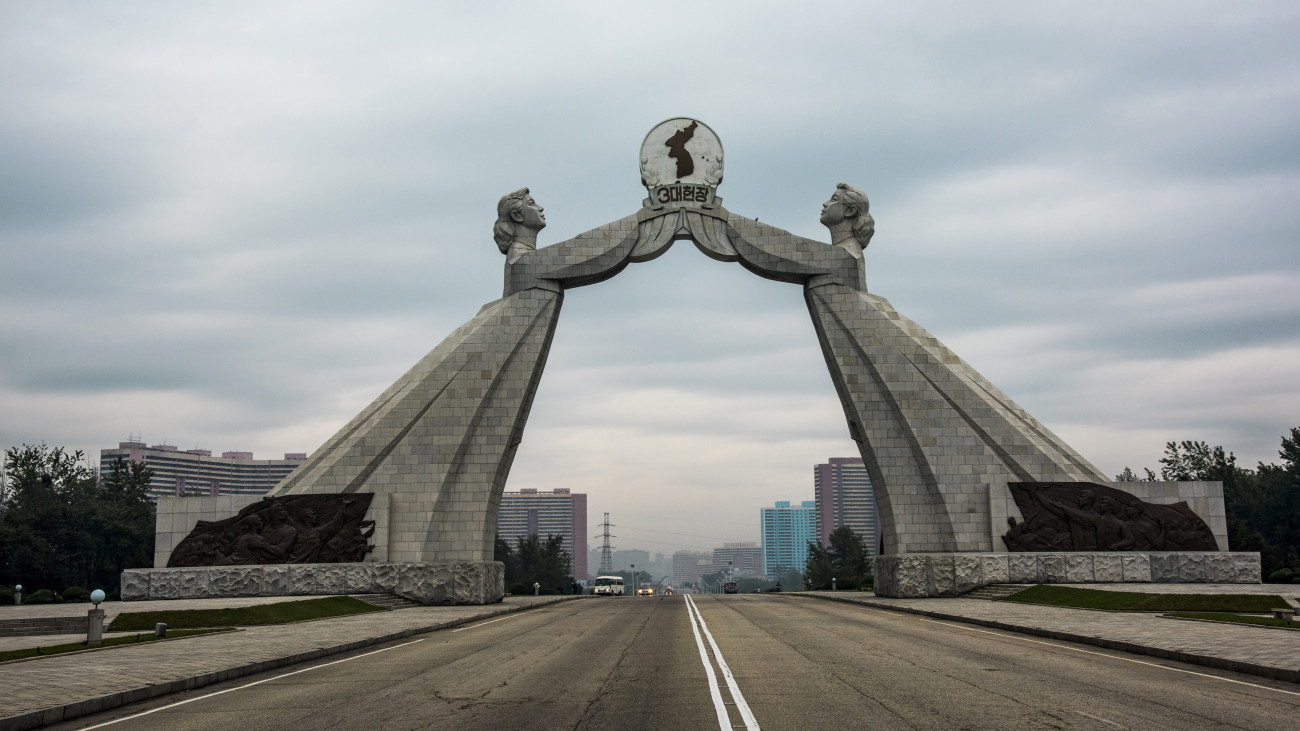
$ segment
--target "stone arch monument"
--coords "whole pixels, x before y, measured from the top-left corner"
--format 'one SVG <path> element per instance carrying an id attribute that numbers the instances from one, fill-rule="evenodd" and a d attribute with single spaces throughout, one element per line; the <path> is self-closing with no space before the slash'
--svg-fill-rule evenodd
<path id="1" fill-rule="evenodd" d="M 269 494 L 276 501 L 315 495 L 369 500 L 366 515 L 374 543 L 348 582 L 371 584 L 428 601 L 495 601 L 501 596 L 499 565 L 491 560 L 499 504 L 544 368 L 566 290 L 606 281 L 631 264 L 655 259 L 678 240 L 689 240 L 710 258 L 738 264 L 764 278 L 800 285 L 849 429 L 873 481 L 881 522 L 883 555 L 877 559 L 877 593 L 898 596 L 951 595 L 985 583 L 1014 580 L 1121 580 L 1129 558 L 1129 580 L 1158 580 L 1158 558 L 1139 552 L 1186 548 L 1193 534 L 1202 540 L 1191 572 L 1208 579 L 1211 563 L 1217 580 L 1243 580 L 1252 554 L 1209 556 L 1227 543 L 1221 496 L 1205 483 L 1143 494 L 1116 484 L 931 335 L 866 288 L 864 254 L 875 228 L 865 193 L 844 183 L 836 186 L 819 217 L 830 233 L 830 243 L 807 239 L 725 209 L 716 191 L 723 178 L 723 148 L 717 135 L 699 120 L 676 118 L 660 123 L 644 138 L 639 167 L 648 196 L 635 213 L 552 246 L 536 248 L 536 237 L 547 221 L 526 187 L 501 198 L 492 235 L 506 259 L 503 297 L 487 304 L 366 407 Z M 471 586 L 468 592 L 432 589 L 413 567 L 443 566 L 443 584 Z M 1203 502 L 1176 514 L 1142 506 L 1197 499 Z M 1093 506 L 1097 491 L 1116 490 L 1111 508 Z M 267 588 L 269 578 L 254 575 L 244 583 Z M 231 532 L 251 505 L 227 521 Z M 176 552 L 195 538 L 174 537 Z M 1182 520 L 1201 520 L 1200 526 L 1183 527 Z"/>

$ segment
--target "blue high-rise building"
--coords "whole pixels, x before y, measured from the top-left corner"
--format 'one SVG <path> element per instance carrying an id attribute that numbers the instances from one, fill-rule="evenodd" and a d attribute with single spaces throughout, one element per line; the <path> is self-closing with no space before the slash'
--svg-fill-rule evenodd
<path id="1" fill-rule="evenodd" d="M 817 540 L 816 500 L 803 501 L 799 507 L 792 507 L 790 501 L 777 501 L 774 508 L 761 508 L 763 574 L 769 577 L 778 577 L 787 567 L 802 571 L 806 562 L 808 542 Z"/>

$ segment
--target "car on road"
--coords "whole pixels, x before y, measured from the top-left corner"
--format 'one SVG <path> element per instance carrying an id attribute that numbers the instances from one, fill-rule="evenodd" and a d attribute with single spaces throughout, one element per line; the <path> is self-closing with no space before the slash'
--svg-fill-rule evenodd
<path id="1" fill-rule="evenodd" d="M 735 582 L 726 582 L 723 587 L 724 594 L 739 594 L 738 584 Z"/>
<path id="2" fill-rule="evenodd" d="M 644 586 L 638 588 L 636 592 L 638 596 L 653 596 L 655 592 L 654 587 Z"/>

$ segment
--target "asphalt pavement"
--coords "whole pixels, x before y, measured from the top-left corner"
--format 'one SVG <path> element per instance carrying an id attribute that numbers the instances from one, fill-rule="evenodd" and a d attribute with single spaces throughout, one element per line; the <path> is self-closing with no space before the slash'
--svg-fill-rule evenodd
<path id="1" fill-rule="evenodd" d="M 694 613 L 684 597 L 593 599 L 561 603 L 390 642 L 332 659 L 260 674 L 85 717 L 57 728 L 171 729 L 288 728 L 478 729 L 741 728 L 794 729 L 827 728 L 1215 728 L 1292 729 L 1300 711 L 1300 687 L 1287 683 L 867 606 L 790 595 L 693 596 Z"/>

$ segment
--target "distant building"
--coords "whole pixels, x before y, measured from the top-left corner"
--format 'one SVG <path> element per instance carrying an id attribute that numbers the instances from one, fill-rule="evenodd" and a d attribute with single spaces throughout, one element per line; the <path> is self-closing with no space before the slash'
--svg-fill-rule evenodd
<path id="1" fill-rule="evenodd" d="M 726 570 L 729 566 L 736 575 L 747 575 L 758 576 L 763 574 L 762 549 L 758 544 L 750 542 L 729 543 L 722 547 L 713 549 L 712 560 L 712 570 L 716 572 Z"/>
<path id="2" fill-rule="evenodd" d="M 117 458 L 144 464 L 154 471 L 149 490 L 150 497 L 197 495 L 258 495 L 266 493 L 307 459 L 307 453 L 286 453 L 282 460 L 256 460 L 251 452 L 226 452 L 215 458 L 210 450 L 196 449 L 181 451 L 175 446 L 163 444 L 148 446 L 143 442 L 127 441 L 119 443 L 119 448 L 102 450 L 99 469 L 102 476 L 110 473 Z"/>
<path id="3" fill-rule="evenodd" d="M 503 492 L 498 513 L 497 535 L 514 546 L 518 538 L 536 534 L 545 539 L 548 534 L 564 536 L 563 548 L 571 555 L 573 576 L 583 581 L 588 578 L 587 521 L 587 495 L 561 488 L 550 492 L 540 492 L 535 489 L 526 488 L 516 492 Z"/>
<path id="4" fill-rule="evenodd" d="M 816 524 L 816 501 L 803 501 L 799 507 L 792 507 L 789 501 L 776 501 L 774 508 L 761 508 L 762 552 L 763 576 L 778 577 L 785 568 L 795 568 L 802 571 L 807 559 L 807 543 L 817 540 Z"/>
<path id="5" fill-rule="evenodd" d="M 612 550 L 612 560 L 615 571 L 625 570 L 630 571 L 634 565 L 637 571 L 650 571 L 650 555 L 648 551 L 638 549 Z"/>
<path id="6" fill-rule="evenodd" d="M 693 584 L 699 581 L 702 573 L 709 573 L 712 569 L 712 555 L 706 552 L 686 551 L 678 551 L 673 554 L 672 581 L 673 585 L 680 586 L 689 583 Z"/>
<path id="7" fill-rule="evenodd" d="M 846 525 L 859 535 L 872 555 L 878 554 L 880 541 L 879 522 L 872 483 L 861 457 L 853 458 L 830 458 L 827 463 L 814 466 L 815 497 L 818 535 L 822 546 L 829 546 L 829 536 L 836 528 Z"/>

